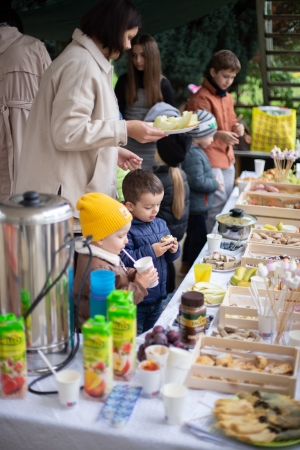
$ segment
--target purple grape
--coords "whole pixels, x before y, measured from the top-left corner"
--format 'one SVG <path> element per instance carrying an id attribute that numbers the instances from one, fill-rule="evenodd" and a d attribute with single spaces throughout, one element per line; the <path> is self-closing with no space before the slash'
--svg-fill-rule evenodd
<path id="1" fill-rule="evenodd" d="M 145 341 L 147 341 L 151 339 L 153 339 L 153 335 L 152 332 L 150 332 L 146 334 L 145 337 Z"/>
<path id="2" fill-rule="evenodd" d="M 156 334 L 160 334 L 164 333 L 165 329 L 164 331 L 164 328 L 161 326 L 158 325 L 154 327 L 152 331 L 153 336 L 154 335 Z"/>
<path id="3" fill-rule="evenodd" d="M 154 339 L 150 339 L 146 341 L 145 340 L 144 347 L 145 348 L 146 348 L 154 344 L 155 344 Z"/>
<path id="4" fill-rule="evenodd" d="M 166 335 L 168 340 L 168 342 L 173 343 L 179 340 L 180 340 L 179 333 L 173 330 L 169 330 L 171 331 L 168 331 Z"/>
<path id="5" fill-rule="evenodd" d="M 178 340 L 179 341 L 175 341 L 173 344 L 174 347 L 179 348 L 185 349 L 185 345 L 180 341 Z"/>
<path id="6" fill-rule="evenodd" d="M 154 344 L 160 345 L 164 345 L 168 343 L 168 340 L 165 334 L 163 333 L 158 333 L 156 334 L 155 335 L 153 340 L 154 342 Z"/>

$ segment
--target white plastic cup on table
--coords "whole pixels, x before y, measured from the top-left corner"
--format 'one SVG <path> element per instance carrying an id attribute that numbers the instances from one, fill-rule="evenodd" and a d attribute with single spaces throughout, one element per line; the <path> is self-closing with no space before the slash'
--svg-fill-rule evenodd
<path id="1" fill-rule="evenodd" d="M 159 363 L 161 369 L 162 381 L 163 383 L 165 371 L 169 355 L 169 348 L 165 346 L 161 345 L 151 345 L 145 349 L 145 352 L 147 360 L 153 360 Z"/>
<path id="2" fill-rule="evenodd" d="M 264 339 L 272 340 L 273 337 L 276 329 L 276 318 L 273 316 L 267 316 L 258 313 L 258 321 L 259 335 Z"/>
<path id="3" fill-rule="evenodd" d="M 264 171 L 265 164 L 265 160 L 259 159 L 255 159 L 254 162 L 255 168 L 255 172 L 258 177 L 262 175 Z"/>
<path id="4" fill-rule="evenodd" d="M 79 397 L 80 385 L 81 375 L 78 371 L 72 370 L 64 370 L 57 373 L 56 380 L 60 403 L 68 409 L 73 408 L 77 405 Z"/>
<path id="5" fill-rule="evenodd" d="M 239 194 L 241 194 L 244 190 L 245 188 L 248 183 L 248 181 L 244 180 L 239 180 L 238 183 Z"/>
<path id="6" fill-rule="evenodd" d="M 265 282 L 263 277 L 257 276 L 252 276 L 250 279 L 251 284 L 255 284 L 257 289 L 266 289 L 266 287 Z"/>
<path id="7" fill-rule="evenodd" d="M 293 233 L 297 233 L 298 231 L 298 230 L 297 226 L 291 225 L 290 225 L 286 224 L 288 225 L 283 225 L 282 227 L 282 231 L 287 232 Z"/>
<path id="8" fill-rule="evenodd" d="M 218 252 L 220 249 L 222 237 L 222 235 L 213 233 L 209 233 L 211 234 L 207 234 L 208 251 L 211 253 L 212 252 Z"/>
<path id="9" fill-rule="evenodd" d="M 300 347 L 300 330 L 293 330 L 289 332 L 289 345 L 293 347 Z"/>
<path id="10" fill-rule="evenodd" d="M 142 273 L 149 268 L 152 267 L 154 268 L 152 256 L 148 256 L 146 257 L 141 258 L 135 262 L 134 266 L 138 273 Z M 149 284 L 149 288 L 152 288 L 158 285 L 159 281 L 160 280 L 157 280 L 150 285 Z"/>
<path id="11" fill-rule="evenodd" d="M 186 350 L 174 347 L 170 347 L 169 350 L 169 355 L 165 371 L 164 377 L 164 381 L 166 384 L 171 383 L 175 383 L 180 385 L 184 383 L 185 380 L 192 363 L 192 353 Z"/>
<path id="12" fill-rule="evenodd" d="M 162 372 L 159 363 L 153 359 L 149 360 L 148 359 L 139 364 L 139 373 L 140 379 L 142 386 L 142 393 L 145 397 L 150 398 L 154 398 L 159 396 L 161 385 L 162 376 Z"/>
<path id="13" fill-rule="evenodd" d="M 187 387 L 179 384 L 173 383 L 169 383 L 164 385 L 162 391 L 164 407 L 165 417 L 166 422 L 170 425 L 181 425 L 183 421 L 185 404 L 188 391 Z"/>

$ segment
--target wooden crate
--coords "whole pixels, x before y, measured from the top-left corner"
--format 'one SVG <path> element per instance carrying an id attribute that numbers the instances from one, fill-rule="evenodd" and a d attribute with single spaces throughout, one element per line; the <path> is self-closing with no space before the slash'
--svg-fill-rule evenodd
<path id="1" fill-rule="evenodd" d="M 271 237 L 277 234 L 278 233 L 282 233 L 284 238 L 284 236 L 291 236 L 292 238 L 296 238 L 300 240 L 300 233 L 294 233 L 279 231 L 266 230 L 252 229 L 248 238 L 246 242 L 246 246 L 247 246 L 252 243 L 259 245 L 278 248 L 281 248 L 284 253 L 286 251 L 283 249 L 290 248 L 298 248 L 299 252 L 299 257 L 300 255 L 300 247 L 297 247 L 292 244 L 283 245 L 279 244 L 271 244 L 273 243 L 268 244 L 265 240 L 257 241 L 252 241 L 251 239 L 254 234 L 260 234 L 258 233 L 263 232 L 266 234 Z"/>
<path id="2" fill-rule="evenodd" d="M 235 207 L 243 210 L 247 213 L 254 216 L 258 217 L 262 216 L 267 217 L 274 217 L 287 220 L 288 219 L 296 219 L 300 220 L 300 209 L 292 209 L 280 207 L 262 206 L 257 204 L 253 205 L 245 204 L 245 200 L 250 197 L 260 203 L 263 199 L 267 204 L 271 198 L 274 198 L 274 201 L 282 200 L 291 204 L 299 203 L 300 199 L 297 197 L 293 197 L 288 195 L 280 194 L 275 194 L 271 196 L 260 193 L 248 192 L 242 192 L 239 197 L 236 203 Z"/>
<path id="3" fill-rule="evenodd" d="M 241 259 L 241 266 L 246 266 L 247 264 L 252 265 L 256 265 L 259 263 L 267 264 L 268 259 L 263 257 L 268 257 L 284 255 L 290 256 L 292 258 L 300 258 L 300 249 L 296 247 L 283 246 L 269 245 L 262 245 L 254 243 L 248 243 L 244 254 Z"/>
<path id="4" fill-rule="evenodd" d="M 234 394 L 241 390 L 252 392 L 258 389 L 262 389 L 268 392 L 274 392 L 295 397 L 297 378 L 297 374 L 299 366 L 299 349 L 295 347 L 282 346 L 271 344 L 258 343 L 243 341 L 234 341 L 234 350 L 228 350 L 232 345 L 233 340 L 203 336 L 198 340 L 193 352 L 192 364 L 184 384 L 189 388 L 211 390 L 224 393 Z M 255 355 L 265 356 L 269 362 L 274 362 L 278 364 L 290 363 L 293 368 L 293 375 L 277 375 L 266 372 L 260 372 L 216 366 L 210 366 L 196 363 L 197 358 L 201 355 L 218 355 L 223 353 L 229 353 L 236 357 L 242 358 L 246 361 L 253 362 Z M 208 377 L 217 377 L 221 380 L 210 379 Z M 206 377 L 208 378 L 201 378 L 198 376 Z"/>
<path id="5" fill-rule="evenodd" d="M 283 222 L 284 225 L 293 225 L 298 227 L 299 229 L 300 225 L 300 221 L 296 219 L 280 219 L 276 217 L 270 217 L 258 216 L 258 221 L 255 225 L 255 228 L 260 228 L 264 226 L 265 224 L 269 224 L 273 225 L 277 227 L 280 222 Z"/>
<path id="6" fill-rule="evenodd" d="M 220 308 L 219 317 L 219 324 L 224 326 L 228 325 L 237 326 L 238 328 L 242 328 L 258 330 L 258 311 L 253 301 L 248 288 L 236 286 L 229 286 Z M 267 290 L 263 289 L 259 289 L 258 291 L 261 298 L 265 298 L 267 294 Z M 300 312 L 295 311 L 293 320 L 296 322 L 300 322 Z M 299 301 L 300 301 L 300 293 L 298 294 L 293 294 L 293 299 Z M 277 291 L 276 293 L 279 297 L 281 291 Z M 229 306 L 234 304 L 237 306 Z"/>
<path id="7" fill-rule="evenodd" d="M 259 184 L 262 184 L 276 187 L 279 191 L 279 194 L 285 194 L 300 197 L 300 185 L 293 184 L 287 183 L 283 183 L 271 182 L 265 181 L 261 179 L 257 179 L 257 181 L 251 180 L 253 181 L 249 181 L 244 190 L 244 192 L 254 192 L 256 191 L 252 191 L 252 188 Z M 273 192 L 264 193 L 267 195 L 271 195 L 275 193 Z"/>

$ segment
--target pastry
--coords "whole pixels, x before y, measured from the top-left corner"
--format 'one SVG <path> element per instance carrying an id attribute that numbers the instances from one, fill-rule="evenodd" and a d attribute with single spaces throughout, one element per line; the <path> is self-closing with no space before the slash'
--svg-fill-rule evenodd
<path id="1" fill-rule="evenodd" d="M 216 357 L 216 364 L 217 366 L 221 365 L 225 367 L 227 367 L 228 364 L 233 362 L 233 356 L 230 354 L 222 354 Z"/>
<path id="2" fill-rule="evenodd" d="M 288 364 L 284 364 L 272 367 L 271 369 L 270 367 L 269 373 L 274 374 L 288 374 L 293 372 L 293 369 L 291 365 L 287 363 Z"/>
<path id="3" fill-rule="evenodd" d="M 255 358 L 255 364 L 258 369 L 263 369 L 268 366 L 268 361 L 264 356 L 256 355 Z"/>
<path id="4" fill-rule="evenodd" d="M 206 365 L 213 366 L 215 365 L 215 361 L 213 359 L 206 355 L 204 355 L 199 357 L 198 357 L 196 361 L 196 364 L 202 364 Z"/>
<path id="5" fill-rule="evenodd" d="M 170 242 L 174 241 L 174 237 L 171 235 L 166 235 L 162 237 L 160 242 Z"/>

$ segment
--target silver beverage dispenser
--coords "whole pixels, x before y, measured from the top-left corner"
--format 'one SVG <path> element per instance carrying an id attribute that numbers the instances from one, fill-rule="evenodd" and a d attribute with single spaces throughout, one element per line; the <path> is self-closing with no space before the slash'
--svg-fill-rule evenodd
<path id="1" fill-rule="evenodd" d="M 74 338 L 73 321 L 73 254 L 70 255 L 70 245 L 66 245 L 73 236 L 73 215 L 71 207 L 65 199 L 59 196 L 30 191 L 20 195 L 15 195 L 0 199 L 0 314 L 13 313 L 19 317 L 25 314 L 38 295 L 58 277 L 63 272 L 62 277 L 50 290 L 25 321 L 26 327 L 27 353 L 28 369 L 29 373 L 42 373 L 48 369 L 36 351 L 41 349 L 47 356 L 54 367 L 60 367 L 72 351 Z"/>

